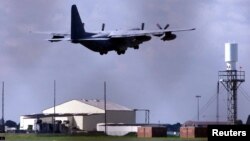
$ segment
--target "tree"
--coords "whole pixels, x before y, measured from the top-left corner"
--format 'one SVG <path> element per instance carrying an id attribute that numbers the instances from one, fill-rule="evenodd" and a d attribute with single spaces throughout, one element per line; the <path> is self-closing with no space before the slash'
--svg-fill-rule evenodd
<path id="1" fill-rule="evenodd" d="M 249 125 L 250 125 L 250 116 L 249 114 L 246 124 Z"/>
<path id="2" fill-rule="evenodd" d="M 17 123 L 11 120 L 7 120 L 5 123 L 5 126 L 12 127 L 17 127 Z"/>

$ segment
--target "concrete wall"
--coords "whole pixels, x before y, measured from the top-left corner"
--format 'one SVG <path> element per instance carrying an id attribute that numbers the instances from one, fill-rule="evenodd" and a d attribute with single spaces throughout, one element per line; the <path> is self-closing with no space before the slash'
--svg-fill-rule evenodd
<path id="1" fill-rule="evenodd" d="M 121 123 L 130 124 L 134 124 L 136 119 L 134 111 L 107 111 L 107 123 Z M 95 131 L 97 130 L 96 127 L 98 123 L 104 123 L 104 114 L 100 114 L 102 115 L 96 115 L 84 116 L 83 119 L 83 130 L 90 131 Z"/>
<path id="2" fill-rule="evenodd" d="M 73 126 L 77 127 L 78 129 L 83 130 L 83 116 L 74 116 Z"/>
<path id="3" fill-rule="evenodd" d="M 96 115 L 84 116 L 83 119 L 83 130 L 88 131 L 97 131 L 96 128 L 97 123 L 101 123 L 104 122 L 104 114 L 100 115 Z"/>
<path id="4" fill-rule="evenodd" d="M 207 127 L 196 127 L 191 126 L 187 127 L 181 127 L 180 130 L 180 137 L 183 138 L 190 138 L 203 137 L 207 137 Z"/>
<path id="5" fill-rule="evenodd" d="M 137 133 L 137 131 L 138 127 L 142 127 L 140 126 L 132 126 L 126 125 L 120 124 L 122 125 L 114 125 L 116 126 L 109 125 L 106 127 L 107 129 L 107 134 L 113 136 L 123 136 L 129 133 Z M 103 131 L 104 133 L 105 129 L 105 126 L 104 125 L 106 124 L 102 123 L 98 123 L 100 124 L 97 124 L 97 131 Z"/>
<path id="6" fill-rule="evenodd" d="M 135 111 L 107 111 L 107 122 L 110 123 L 119 123 L 132 124 L 136 123 L 136 116 Z"/>
<path id="7" fill-rule="evenodd" d="M 20 116 L 20 130 L 27 130 L 29 125 L 32 126 L 32 130 L 33 130 L 37 129 L 35 127 L 36 119 L 28 119 L 24 117 L 26 116 Z"/>
<path id="8" fill-rule="evenodd" d="M 146 127 L 138 127 L 137 136 L 138 137 L 148 138 L 151 137 L 149 138 L 154 137 L 166 137 L 167 135 L 167 128 L 165 127 L 153 127 L 147 126 L 149 127 L 144 126 Z"/>

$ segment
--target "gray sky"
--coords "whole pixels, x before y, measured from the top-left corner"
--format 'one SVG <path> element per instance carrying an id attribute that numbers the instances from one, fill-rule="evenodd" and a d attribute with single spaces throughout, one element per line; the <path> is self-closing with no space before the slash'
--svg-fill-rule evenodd
<path id="1" fill-rule="evenodd" d="M 219 70 L 225 70 L 224 55 L 224 42 L 237 42 L 239 46 L 239 56 L 238 69 L 240 65 L 246 72 L 246 81 L 241 87 L 239 95 L 239 107 L 238 116 L 245 122 L 250 112 L 249 108 L 250 102 L 250 90 L 248 78 L 249 67 L 250 37 L 249 29 L 250 25 L 250 0 L 212 0 L 208 1 L 192 0 L 118 0 L 84 0 L 80 1 L 72 0 L 35 0 L 1 0 L 0 11 L 0 44 L 0 81 L 5 81 L 6 107 L 5 118 L 19 122 L 19 115 L 38 113 L 47 108 L 53 106 L 53 80 L 57 80 L 57 104 L 73 99 L 90 99 L 103 97 L 103 82 L 107 81 L 107 90 L 108 100 L 132 108 L 145 108 L 151 110 L 150 122 L 173 123 L 197 119 L 197 100 L 194 95 L 201 95 L 200 103 L 201 111 L 200 120 L 215 120 L 215 101 L 207 108 L 203 108 L 216 93 L 216 85 Z M 190 28 L 195 27 L 197 31 L 177 33 L 177 39 L 169 42 L 163 42 L 157 38 L 142 44 L 139 50 L 128 49 L 125 55 L 118 56 L 115 52 L 110 52 L 106 55 L 102 56 L 82 46 L 64 42 L 52 43 L 45 41 L 49 36 L 29 33 L 30 30 L 39 31 L 70 32 L 70 9 L 72 4 L 76 4 L 85 26 L 85 30 L 100 30 L 102 22 L 106 23 L 106 30 L 121 29 L 127 29 L 140 26 L 141 22 L 145 22 L 145 29 L 156 29 L 155 23 L 159 23 L 163 26 L 168 23 L 171 28 Z M 220 120 L 226 120 L 226 92 L 222 90 L 220 101 Z M 138 113 L 138 122 L 143 122 L 144 113 Z"/>

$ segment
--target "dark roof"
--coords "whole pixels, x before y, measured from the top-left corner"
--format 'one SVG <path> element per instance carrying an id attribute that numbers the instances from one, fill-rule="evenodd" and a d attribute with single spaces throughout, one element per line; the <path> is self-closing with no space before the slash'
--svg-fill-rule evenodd
<path id="1" fill-rule="evenodd" d="M 205 127 L 209 125 L 229 125 L 232 123 L 228 122 L 224 122 L 220 121 L 219 122 L 215 121 L 187 121 L 181 126 L 187 127 L 188 126 L 201 127 Z"/>

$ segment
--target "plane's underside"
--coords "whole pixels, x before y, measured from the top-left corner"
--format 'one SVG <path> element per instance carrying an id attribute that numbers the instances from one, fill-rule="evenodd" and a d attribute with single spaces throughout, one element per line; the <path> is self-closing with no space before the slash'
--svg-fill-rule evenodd
<path id="1" fill-rule="evenodd" d="M 131 37 L 120 39 L 121 38 L 116 39 L 98 40 L 90 40 L 80 41 L 79 43 L 91 50 L 97 52 L 99 52 L 101 55 L 106 54 L 110 51 L 116 51 L 118 55 L 123 54 L 124 54 L 128 47 L 129 48 L 139 49 L 139 45 L 144 42 L 149 40 L 152 38 L 149 36 L 142 36 L 140 37 Z"/>

